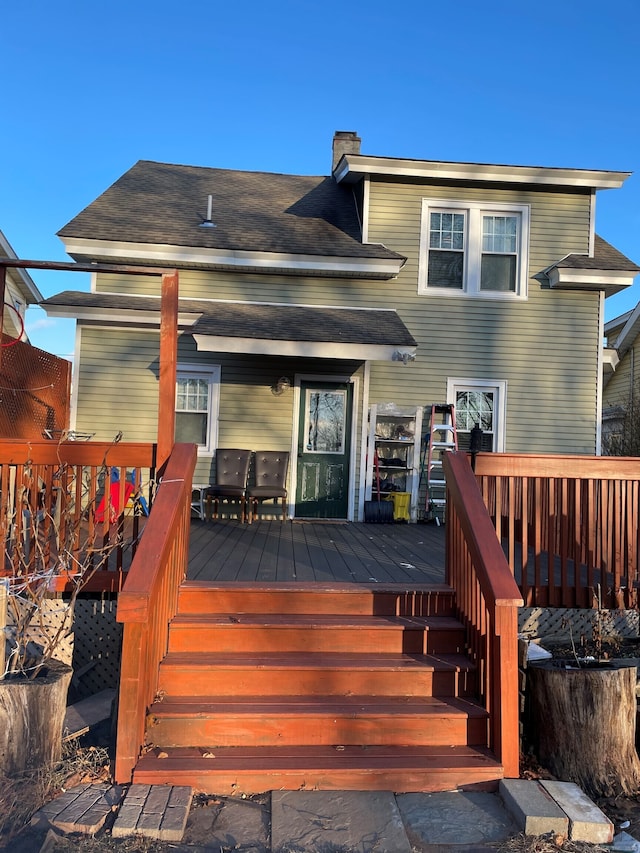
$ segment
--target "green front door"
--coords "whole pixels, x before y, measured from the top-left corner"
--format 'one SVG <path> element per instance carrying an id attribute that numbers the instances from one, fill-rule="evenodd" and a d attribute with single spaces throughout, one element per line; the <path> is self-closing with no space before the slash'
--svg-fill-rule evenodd
<path id="1" fill-rule="evenodd" d="M 297 460 L 297 475 L 295 516 L 301 518 L 325 518 L 346 519 L 348 515 L 349 482 L 352 408 L 352 385 L 348 383 L 334 383 L 305 381 L 301 383 Z"/>

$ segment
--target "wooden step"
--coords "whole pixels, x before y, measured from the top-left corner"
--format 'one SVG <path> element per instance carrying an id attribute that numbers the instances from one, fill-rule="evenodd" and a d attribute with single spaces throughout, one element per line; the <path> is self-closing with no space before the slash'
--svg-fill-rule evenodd
<path id="1" fill-rule="evenodd" d="M 314 696 L 257 696 L 247 696 L 240 702 L 237 697 L 202 698 L 198 697 L 171 697 L 152 704 L 147 723 L 147 742 L 162 748 L 205 745 L 211 750 L 221 746 L 333 746 L 337 745 L 398 746 L 433 746 L 458 745 L 487 746 L 487 712 L 478 705 L 467 700 L 428 697 Z"/>
<path id="2" fill-rule="evenodd" d="M 133 783 L 187 785 L 201 792 L 223 795 L 254 794 L 278 789 L 289 790 L 319 789 L 326 790 L 390 790 L 396 792 L 438 791 L 475 788 L 494 791 L 503 775 L 503 768 L 488 751 L 480 748 L 443 746 L 431 747 L 340 746 L 334 747 L 221 747 L 214 750 L 189 748 L 153 749 L 143 755 L 135 767 Z"/>
<path id="3" fill-rule="evenodd" d="M 249 613 L 328 614 L 431 616 L 447 616 L 453 614 L 454 592 L 447 584 L 419 585 L 410 589 L 402 584 L 363 584 L 335 583 L 331 584 L 299 583 L 248 584 L 244 582 L 231 582 L 217 585 L 198 581 L 186 581 L 180 587 L 178 609 L 180 613 L 200 613 L 205 612 L 235 614 Z"/>
<path id="4" fill-rule="evenodd" d="M 244 653 L 170 652 L 160 664 L 159 691 L 163 694 L 188 696 L 208 696 L 214 689 L 217 695 L 249 696 L 258 693 L 264 696 L 288 694 L 294 684 L 297 695 L 329 694 L 343 696 L 353 694 L 383 696 L 397 696 L 400 686 L 405 696 L 471 697 L 476 694 L 477 687 L 475 666 L 463 655 L 411 655 L 407 654 L 274 652 Z"/>
<path id="5" fill-rule="evenodd" d="M 367 652 L 386 652 L 422 654 L 449 654 L 462 652 L 464 645 L 464 630 L 460 622 L 450 617 L 411 617 L 395 616 L 252 614 L 202 614 L 179 614 L 172 620 L 169 641 L 169 651 L 206 651 L 227 652 L 248 651 Z"/>

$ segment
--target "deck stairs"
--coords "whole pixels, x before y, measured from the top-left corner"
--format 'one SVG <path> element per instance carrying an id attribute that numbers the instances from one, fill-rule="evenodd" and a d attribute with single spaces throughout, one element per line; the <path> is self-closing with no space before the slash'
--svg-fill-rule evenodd
<path id="1" fill-rule="evenodd" d="M 475 698 L 477 673 L 465 653 L 464 627 L 454 618 L 454 592 L 444 585 L 410 589 L 396 585 L 275 583 L 263 584 L 185 582 L 180 589 L 178 613 L 170 625 L 168 653 L 160 665 L 158 696 L 147 714 L 147 745 L 134 771 L 135 783 L 190 785 L 200 791 L 221 794 L 255 793 L 276 789 L 329 789 L 433 791 L 473 787 L 493 788 L 504 772 L 487 747 L 488 718 Z"/>

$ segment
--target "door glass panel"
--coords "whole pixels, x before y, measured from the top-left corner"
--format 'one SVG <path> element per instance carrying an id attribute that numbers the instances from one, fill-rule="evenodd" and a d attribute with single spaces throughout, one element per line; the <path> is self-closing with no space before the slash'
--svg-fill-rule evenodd
<path id="1" fill-rule="evenodd" d="M 305 453 L 344 453 L 346 406 L 346 392 L 342 390 L 331 391 L 323 390 L 307 389 L 306 396 L 305 431 L 306 440 Z"/>

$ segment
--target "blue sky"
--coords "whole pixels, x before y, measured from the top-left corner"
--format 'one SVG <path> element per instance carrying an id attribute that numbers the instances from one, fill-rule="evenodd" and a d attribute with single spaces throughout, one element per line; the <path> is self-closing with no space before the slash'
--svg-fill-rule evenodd
<path id="1" fill-rule="evenodd" d="M 640 4 L 635 0 L 513 0 L 438 2 L 423 0 L 352 2 L 348 0 L 236 0 L 235 4 L 211 1 L 115 0 L 102 4 L 84 0 L 9 0 L 3 5 L 0 68 L 4 122 L 0 144 L 0 228 L 21 258 L 68 261 L 56 232 L 139 159 L 218 167 L 318 175 L 329 174 L 333 131 L 354 129 L 361 136 L 363 154 L 432 159 L 635 171 L 623 188 L 598 194 L 597 231 L 640 264 L 640 87 L 637 44 L 640 31 Z M 39 308 L 29 310 L 27 329 L 33 344 L 62 356 L 73 351 L 73 321 L 49 320 Z M 88 277 L 78 274 L 33 272 L 32 276 L 45 297 L 65 289 L 89 289 Z M 640 302 L 640 276 L 632 289 L 607 301 L 608 320 Z"/>

